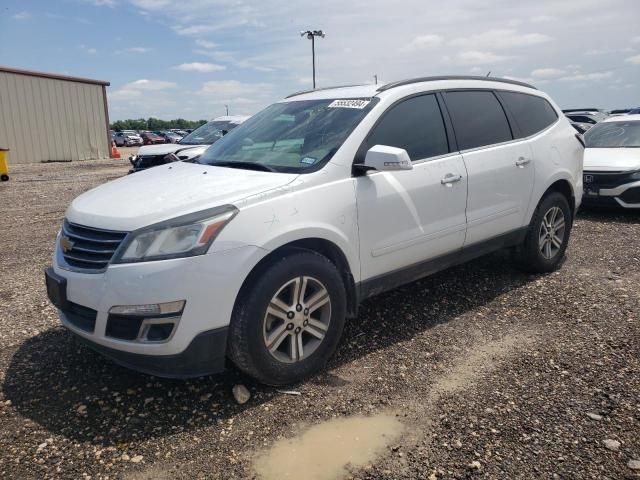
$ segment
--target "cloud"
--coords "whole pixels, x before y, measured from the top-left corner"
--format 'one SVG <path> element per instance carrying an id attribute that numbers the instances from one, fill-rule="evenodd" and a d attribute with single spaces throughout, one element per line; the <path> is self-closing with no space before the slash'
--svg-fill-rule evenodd
<path id="1" fill-rule="evenodd" d="M 207 40 L 200 39 L 196 39 L 195 43 L 199 46 L 206 49 L 210 49 L 217 48 L 218 44 L 214 42 Z"/>
<path id="2" fill-rule="evenodd" d="M 640 36 L 634 36 L 636 37 L 632 37 L 631 42 L 634 43 L 640 43 Z"/>
<path id="3" fill-rule="evenodd" d="M 13 19 L 21 21 L 26 20 L 28 20 L 32 18 L 32 14 L 30 12 L 26 11 L 20 11 L 12 16 Z"/>
<path id="4" fill-rule="evenodd" d="M 557 19 L 556 17 L 548 15 L 539 15 L 532 17 L 530 21 L 535 24 L 538 23 L 547 23 L 556 21 Z"/>
<path id="5" fill-rule="evenodd" d="M 407 52 L 413 52 L 426 49 L 432 48 L 441 45 L 443 41 L 443 37 L 439 35 L 431 34 L 427 34 L 425 35 L 421 35 L 414 38 L 405 46 L 400 50 Z"/>
<path id="6" fill-rule="evenodd" d="M 89 47 L 83 44 L 80 44 L 78 48 L 89 54 L 95 54 L 97 53 L 97 49 L 92 47 Z"/>
<path id="7" fill-rule="evenodd" d="M 630 63 L 636 65 L 640 65 L 640 53 L 639 55 L 631 56 L 625 59 L 625 62 Z"/>
<path id="8" fill-rule="evenodd" d="M 226 66 L 222 65 L 210 63 L 193 62 L 191 63 L 185 63 L 172 67 L 175 69 L 183 71 L 191 71 L 204 73 L 209 72 L 221 71 L 226 70 Z"/>
<path id="9" fill-rule="evenodd" d="M 611 78 L 613 77 L 613 72 L 609 71 L 602 72 L 584 73 L 579 73 L 572 75 L 562 77 L 557 80 L 565 82 L 572 82 L 599 81 Z"/>
<path id="10" fill-rule="evenodd" d="M 110 94 L 110 98 L 121 99 L 131 99 L 139 97 L 148 92 L 158 92 L 169 89 L 175 88 L 177 84 L 173 82 L 158 80 L 141 79 L 123 85 L 121 88 Z"/>
<path id="11" fill-rule="evenodd" d="M 537 45 L 552 41 L 553 37 L 540 33 L 523 33 L 514 29 L 494 29 L 475 35 L 455 39 L 450 43 L 454 46 L 463 47 L 470 47 L 480 49 L 511 49 L 515 47 L 523 47 Z"/>
<path id="12" fill-rule="evenodd" d="M 561 69 L 553 68 L 539 68 L 541 69 L 536 69 L 531 72 L 531 76 L 535 78 L 542 79 L 556 78 L 565 75 L 566 71 Z"/>
<path id="13" fill-rule="evenodd" d="M 152 48 L 148 47 L 129 47 L 116 51 L 116 53 L 121 54 L 143 54 L 148 53 L 153 50 Z"/>
<path id="14" fill-rule="evenodd" d="M 117 1 L 113 0 L 83 0 L 87 3 L 91 3 L 98 7 L 106 6 L 111 8 L 115 7 Z"/>
<path id="15" fill-rule="evenodd" d="M 515 58 L 511 56 L 499 55 L 489 52 L 471 50 L 469 51 L 462 51 L 453 56 L 445 56 L 444 59 L 447 63 L 460 66 L 469 66 L 490 65 L 503 62 Z"/>

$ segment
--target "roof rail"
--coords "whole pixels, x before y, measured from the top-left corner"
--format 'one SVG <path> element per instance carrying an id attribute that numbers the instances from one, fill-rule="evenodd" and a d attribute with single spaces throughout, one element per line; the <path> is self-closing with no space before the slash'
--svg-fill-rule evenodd
<path id="1" fill-rule="evenodd" d="M 285 97 L 286 98 L 290 98 L 296 96 L 319 91 L 335 89 L 340 88 L 344 88 L 362 86 L 365 84 L 351 84 L 349 85 L 343 85 L 327 87 L 312 89 L 304 90 L 293 93 Z"/>
<path id="2" fill-rule="evenodd" d="M 535 89 L 537 88 L 527 83 L 515 80 L 494 77 L 476 76 L 454 75 L 448 76 L 439 76 L 421 77 L 409 79 L 388 83 L 381 86 L 377 89 L 378 92 L 382 92 L 397 87 L 417 83 L 433 81 L 452 80 L 477 80 L 497 82 L 513 84 Z"/>

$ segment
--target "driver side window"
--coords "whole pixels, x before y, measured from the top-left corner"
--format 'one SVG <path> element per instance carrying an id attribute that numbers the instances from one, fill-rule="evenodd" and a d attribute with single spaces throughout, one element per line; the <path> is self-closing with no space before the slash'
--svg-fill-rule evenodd
<path id="1" fill-rule="evenodd" d="M 449 147 L 444 123 L 438 103 L 434 94 L 427 94 L 406 99 L 395 105 L 385 112 L 381 120 L 374 128 L 367 139 L 367 149 L 377 145 L 391 146 L 405 149 L 408 153 L 411 160 L 416 161 L 449 153 Z"/>

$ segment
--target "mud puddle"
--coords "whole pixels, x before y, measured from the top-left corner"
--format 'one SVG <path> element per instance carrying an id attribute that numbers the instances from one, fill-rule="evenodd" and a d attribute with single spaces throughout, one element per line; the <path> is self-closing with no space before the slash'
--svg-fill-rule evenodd
<path id="1" fill-rule="evenodd" d="M 297 478 L 308 480 L 336 480 L 344 478 L 348 473 L 348 467 L 359 468 L 371 463 L 384 452 L 386 446 L 399 437 L 403 430 L 403 424 L 392 414 L 380 414 L 372 417 L 359 416 L 348 418 L 338 418 L 313 426 L 294 438 L 281 440 L 277 442 L 267 451 L 256 459 L 254 468 L 262 480 L 281 480 Z"/>

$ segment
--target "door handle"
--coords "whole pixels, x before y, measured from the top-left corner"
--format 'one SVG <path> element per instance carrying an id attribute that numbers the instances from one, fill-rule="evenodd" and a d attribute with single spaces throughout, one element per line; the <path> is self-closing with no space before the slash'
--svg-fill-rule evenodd
<path id="1" fill-rule="evenodd" d="M 531 162 L 531 158 L 519 157 L 515 163 L 516 166 L 522 168 L 526 165 Z"/>
<path id="2" fill-rule="evenodd" d="M 462 175 L 458 175 L 448 174 L 442 179 L 441 180 L 441 184 L 443 185 L 450 186 L 454 183 L 459 181 L 463 178 Z"/>

